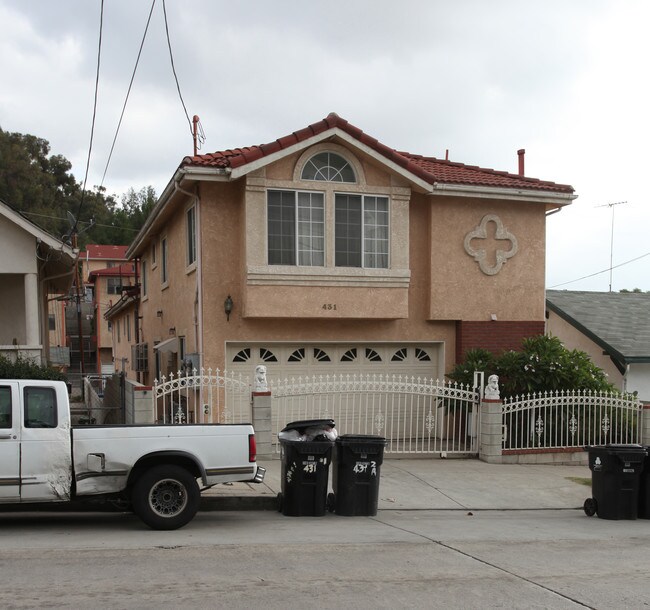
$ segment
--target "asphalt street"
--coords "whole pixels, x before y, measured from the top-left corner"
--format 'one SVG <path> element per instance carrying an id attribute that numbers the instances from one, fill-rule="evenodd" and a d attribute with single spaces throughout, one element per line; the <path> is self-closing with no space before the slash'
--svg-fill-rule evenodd
<path id="1" fill-rule="evenodd" d="M 642 608 L 650 606 L 650 520 L 611 521 L 588 517 L 579 509 L 542 509 L 538 510 L 380 510 L 376 517 L 287 517 L 275 511 L 203 511 L 186 528 L 171 532 L 148 531 L 135 516 L 125 513 L 5 513 L 0 515 L 0 562 L 3 578 L 3 608 L 59 607 L 64 608 L 302 608 L 306 605 L 325 608 Z"/>

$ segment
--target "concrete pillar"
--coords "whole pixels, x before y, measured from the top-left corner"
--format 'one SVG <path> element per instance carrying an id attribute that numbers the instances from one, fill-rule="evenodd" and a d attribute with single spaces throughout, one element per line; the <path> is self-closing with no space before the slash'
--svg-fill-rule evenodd
<path id="1" fill-rule="evenodd" d="M 479 459 L 489 463 L 502 463 L 503 422 L 502 409 L 502 401 L 498 399 L 490 399 L 484 398 L 481 403 L 480 407 L 481 411 L 480 422 L 479 453 Z"/>
<path id="2" fill-rule="evenodd" d="M 273 457 L 272 436 L 271 399 L 271 391 L 264 391 L 262 392 L 252 392 L 252 422 L 255 432 L 255 436 L 258 458 L 269 459 Z"/>
<path id="3" fill-rule="evenodd" d="M 650 446 L 650 402 L 643 403 L 643 408 L 641 424 L 642 428 L 641 433 L 641 442 L 643 445 Z"/>
<path id="4" fill-rule="evenodd" d="M 39 308 L 38 299 L 38 289 L 37 274 L 33 273 L 27 273 L 24 277 L 25 312 L 26 338 L 25 342 L 28 347 L 40 346 L 39 318 L 38 313 Z"/>

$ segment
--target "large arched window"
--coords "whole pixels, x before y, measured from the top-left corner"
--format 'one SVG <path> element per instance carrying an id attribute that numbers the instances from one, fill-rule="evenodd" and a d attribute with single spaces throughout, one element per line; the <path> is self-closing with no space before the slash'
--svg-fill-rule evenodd
<path id="1" fill-rule="evenodd" d="M 322 152 L 316 154 L 307 161 L 303 168 L 301 176 L 301 180 L 309 180 L 335 182 L 352 183 L 356 183 L 356 177 L 352 166 L 341 156 L 335 153 L 329 152 Z"/>

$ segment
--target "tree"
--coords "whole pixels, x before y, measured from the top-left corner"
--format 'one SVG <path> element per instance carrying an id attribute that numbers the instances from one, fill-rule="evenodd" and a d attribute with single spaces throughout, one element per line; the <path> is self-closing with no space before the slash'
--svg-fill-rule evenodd
<path id="1" fill-rule="evenodd" d="M 578 350 L 568 350 L 557 337 L 543 335 L 524 339 L 521 351 L 507 351 L 496 357 L 486 350 L 468 350 L 464 362 L 458 364 L 448 376 L 452 380 L 466 384 L 472 384 L 474 370 L 483 370 L 487 375 L 498 374 L 502 397 L 549 391 L 571 390 L 615 391 L 614 386 L 608 382 L 606 374 L 592 362 L 585 352 Z"/>
<path id="2" fill-rule="evenodd" d="M 88 243 L 123 245 L 130 244 L 156 202 L 156 192 L 150 185 L 137 191 L 132 188 L 123 195 L 119 204 L 114 195 L 109 195 L 104 187 L 96 187 L 82 194 L 82 185 L 76 181 L 71 171 L 71 163 L 62 155 L 50 155 L 50 145 L 48 141 L 32 135 L 6 132 L 0 128 L 0 198 L 41 227 L 60 239 L 71 231 L 68 211 L 74 218 L 79 213 L 77 229 L 79 233 L 78 245 L 82 248 Z"/>

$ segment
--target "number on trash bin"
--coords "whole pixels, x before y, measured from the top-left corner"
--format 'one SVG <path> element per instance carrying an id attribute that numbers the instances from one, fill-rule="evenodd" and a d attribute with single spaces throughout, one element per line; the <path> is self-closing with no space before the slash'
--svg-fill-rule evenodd
<path id="1" fill-rule="evenodd" d="M 370 471 L 371 476 L 377 476 L 377 465 L 376 461 L 372 461 L 368 462 L 356 462 L 356 463 L 353 469 L 353 472 L 358 474 L 363 473 Z"/>
<path id="2" fill-rule="evenodd" d="M 316 463 L 310 462 L 306 463 L 305 464 L 303 470 L 307 473 L 315 473 L 316 471 Z"/>

